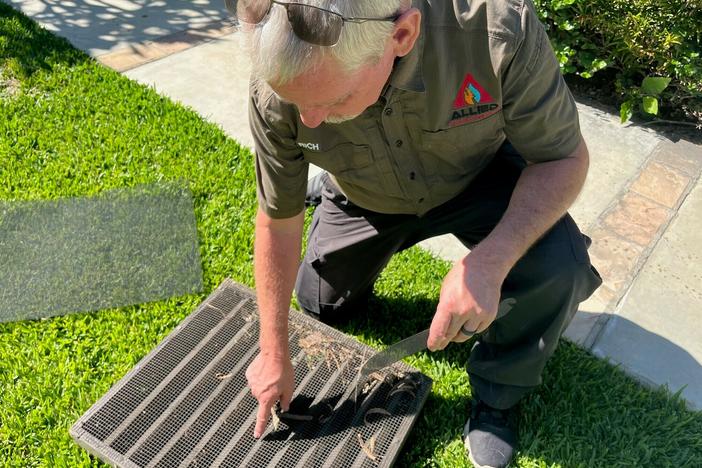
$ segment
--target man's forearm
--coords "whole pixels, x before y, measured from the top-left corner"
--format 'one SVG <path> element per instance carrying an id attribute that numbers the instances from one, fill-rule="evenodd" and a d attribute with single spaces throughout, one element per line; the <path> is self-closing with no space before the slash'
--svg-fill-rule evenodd
<path id="1" fill-rule="evenodd" d="M 504 277 L 531 246 L 564 215 L 579 193 L 584 183 L 588 168 L 588 155 L 585 143 L 581 141 L 580 145 L 568 158 L 544 163 L 533 164 L 524 169 L 513 192 L 509 206 L 501 220 L 495 228 L 473 251 L 482 262 L 495 267 Z"/>
<path id="2" fill-rule="evenodd" d="M 281 220 L 272 219 L 260 210 L 257 215 L 254 248 L 254 271 L 256 283 L 257 297 L 260 314 L 260 341 L 261 353 L 265 355 L 289 357 L 288 334 L 288 314 L 291 298 L 300 258 L 304 212 L 292 218 Z"/>

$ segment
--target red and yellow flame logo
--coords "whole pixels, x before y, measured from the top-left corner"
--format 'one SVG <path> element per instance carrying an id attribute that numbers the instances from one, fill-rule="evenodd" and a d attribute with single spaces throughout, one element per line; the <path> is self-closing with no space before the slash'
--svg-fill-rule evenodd
<path id="1" fill-rule="evenodd" d="M 464 88 L 464 99 L 466 104 L 469 105 L 473 105 L 475 104 L 475 100 L 474 96 L 469 87 L 465 87 L 467 88 Z"/>
<path id="2" fill-rule="evenodd" d="M 479 104 L 483 104 L 493 102 L 491 95 L 479 84 L 471 74 L 467 74 L 464 79 L 454 101 L 453 108 L 458 109 L 468 106 L 473 106 Z"/>

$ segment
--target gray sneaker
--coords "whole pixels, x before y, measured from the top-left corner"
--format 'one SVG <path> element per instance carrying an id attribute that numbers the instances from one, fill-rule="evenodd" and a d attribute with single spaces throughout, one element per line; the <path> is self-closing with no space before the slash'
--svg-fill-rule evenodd
<path id="1" fill-rule="evenodd" d="M 512 461 L 517 443 L 517 434 L 510 424 L 512 409 L 502 410 L 493 408 L 481 401 L 474 400 L 471 405 L 471 414 L 465 426 L 463 435 L 465 447 L 469 458 L 476 468 L 504 468 Z"/>

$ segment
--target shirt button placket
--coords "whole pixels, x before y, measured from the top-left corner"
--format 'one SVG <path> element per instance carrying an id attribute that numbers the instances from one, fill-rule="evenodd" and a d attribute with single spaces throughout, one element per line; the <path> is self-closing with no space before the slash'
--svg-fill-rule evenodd
<path id="1" fill-rule="evenodd" d="M 388 106 L 382 111 L 383 115 L 383 130 L 386 136 L 386 142 L 390 142 L 389 147 L 390 152 L 393 156 L 394 164 L 400 164 L 394 167 L 405 173 L 407 178 L 404 182 L 398 181 L 406 188 L 406 193 L 411 198 L 407 201 L 413 200 L 418 212 L 425 211 L 419 206 L 424 206 L 425 196 L 422 183 L 418 179 L 416 155 L 406 153 L 412 149 L 405 145 L 405 141 L 408 137 L 405 126 L 401 121 L 403 117 L 402 116 L 401 108 L 397 111 L 401 113 L 397 115 L 393 107 Z"/>

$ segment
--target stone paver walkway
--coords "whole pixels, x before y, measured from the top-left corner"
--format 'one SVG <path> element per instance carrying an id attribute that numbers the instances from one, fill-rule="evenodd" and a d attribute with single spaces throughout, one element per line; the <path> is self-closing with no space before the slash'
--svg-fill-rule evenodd
<path id="1" fill-rule="evenodd" d="M 589 301 L 585 302 L 565 335 L 586 349 L 615 363 L 649 385 L 667 385 L 673 391 L 681 390 L 692 408 L 702 409 L 702 329 L 699 325 L 702 308 L 702 260 L 699 248 L 702 225 L 702 147 L 683 140 L 673 142 L 649 129 L 620 125 L 617 117 L 579 103 L 581 126 L 591 154 L 591 168 L 584 190 L 570 211 L 583 230 L 594 239 L 590 254 L 605 283 Z M 247 97 L 249 66 L 220 2 L 212 0 L 174 1 L 113 0 L 102 2 L 55 2 L 44 0 L 0 0 L 10 3 L 106 65 L 189 106 L 208 119 L 221 125 L 226 133 L 248 147 L 252 144 L 247 121 Z M 423 242 L 423 246 L 449 261 L 459 258 L 468 251 L 450 235 Z"/>

